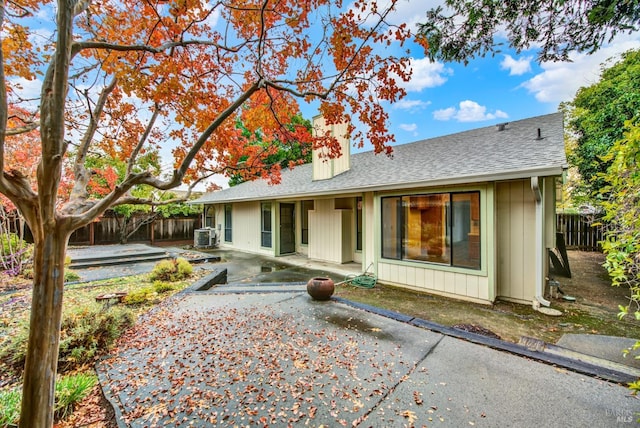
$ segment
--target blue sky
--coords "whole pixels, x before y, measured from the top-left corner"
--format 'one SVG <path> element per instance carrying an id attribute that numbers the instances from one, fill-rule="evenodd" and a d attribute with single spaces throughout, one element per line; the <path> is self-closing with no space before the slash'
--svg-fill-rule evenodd
<path id="1" fill-rule="evenodd" d="M 467 65 L 452 63 L 430 62 L 419 49 L 412 50 L 414 75 L 412 81 L 406 85 L 408 96 L 399 103 L 387 108 L 390 118 L 390 131 L 396 136 L 396 144 L 400 144 L 485 126 L 555 112 L 561 102 L 571 100 L 580 86 L 587 86 L 598 81 L 601 63 L 627 50 L 640 47 L 640 33 L 622 35 L 592 55 L 571 54 L 572 62 L 549 63 L 537 64 L 535 49 L 518 54 L 508 50 L 496 55 L 472 60 Z M 392 20 L 396 23 L 406 22 L 413 26 L 423 18 L 427 9 L 441 3 L 433 0 L 415 1 L 404 0 L 400 2 Z M 312 107 L 305 106 L 302 113 L 309 118 L 318 113 Z"/>

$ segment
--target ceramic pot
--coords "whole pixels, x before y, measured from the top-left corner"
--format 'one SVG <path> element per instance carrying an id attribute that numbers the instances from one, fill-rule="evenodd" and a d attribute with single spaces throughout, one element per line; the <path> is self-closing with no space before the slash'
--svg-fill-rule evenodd
<path id="1" fill-rule="evenodd" d="M 316 277 L 309 280 L 307 284 L 307 292 L 313 299 L 318 300 L 329 300 L 333 293 L 334 293 L 335 287 L 333 280 L 329 278 L 320 277 Z"/>

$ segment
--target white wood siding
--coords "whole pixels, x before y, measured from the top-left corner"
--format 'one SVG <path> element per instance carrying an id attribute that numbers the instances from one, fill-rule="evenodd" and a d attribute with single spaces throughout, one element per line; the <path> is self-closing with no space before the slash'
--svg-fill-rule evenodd
<path id="1" fill-rule="evenodd" d="M 321 199 L 314 202 L 314 210 L 309 211 L 309 239 L 308 254 L 309 258 L 319 260 L 337 263 L 344 263 L 352 260 L 352 210 L 342 209 L 335 209 L 335 201 L 332 199 Z"/>
<path id="2" fill-rule="evenodd" d="M 528 180 L 496 183 L 497 227 L 497 255 L 498 259 L 497 274 L 497 297 L 525 303 L 531 302 L 535 296 L 535 199 Z"/>
<path id="3" fill-rule="evenodd" d="M 260 202 L 247 202 L 243 203 L 234 203 L 232 206 L 232 242 L 230 243 L 221 240 L 221 244 L 226 248 L 230 248 L 249 252 L 273 255 L 273 249 L 266 249 L 261 247 L 261 206 Z M 272 243 L 275 243 L 275 230 L 273 230 Z M 221 218 L 224 223 L 224 214 Z M 222 230 L 224 233 L 224 225 L 223 223 Z"/>
<path id="4" fill-rule="evenodd" d="M 381 261 L 378 265 L 378 279 L 383 282 L 410 288 L 420 291 L 429 292 L 437 294 L 449 295 L 453 297 L 486 303 L 490 302 L 488 276 L 480 276 L 476 273 L 467 273 L 434 269 L 427 266 L 410 266 L 388 263 Z"/>

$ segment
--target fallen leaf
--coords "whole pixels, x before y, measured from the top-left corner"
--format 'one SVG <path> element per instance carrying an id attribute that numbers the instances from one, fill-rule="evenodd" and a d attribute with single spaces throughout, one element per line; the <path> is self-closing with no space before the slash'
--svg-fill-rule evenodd
<path id="1" fill-rule="evenodd" d="M 406 418 L 410 424 L 413 424 L 417 419 L 415 412 L 408 410 L 406 410 L 402 412 L 402 416 Z"/>

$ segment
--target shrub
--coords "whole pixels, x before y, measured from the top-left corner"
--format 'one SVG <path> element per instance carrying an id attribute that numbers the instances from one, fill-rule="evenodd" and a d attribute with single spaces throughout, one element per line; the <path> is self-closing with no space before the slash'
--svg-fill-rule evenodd
<path id="1" fill-rule="evenodd" d="M 151 299 L 156 292 L 152 287 L 145 287 L 135 290 L 131 291 L 124 297 L 123 302 L 128 305 L 140 305 L 145 303 Z"/>
<path id="2" fill-rule="evenodd" d="M 153 281 L 169 281 L 176 269 L 173 260 L 167 260 L 162 260 L 157 263 L 150 274 L 150 279 Z"/>
<path id="3" fill-rule="evenodd" d="M 193 269 L 191 264 L 185 258 L 177 258 L 170 260 L 163 260 L 158 262 L 150 274 L 150 279 L 153 281 L 163 281 L 167 282 L 174 281 L 179 281 L 188 278 L 192 273 Z"/>
<path id="4" fill-rule="evenodd" d="M 72 411 L 76 404 L 86 397 L 91 390 L 96 384 L 98 380 L 96 375 L 92 373 L 81 373 L 62 377 L 57 381 L 55 391 L 56 401 L 54 410 L 57 418 L 62 419 L 68 416 Z"/>
<path id="5" fill-rule="evenodd" d="M 12 276 L 20 275 L 23 271 L 26 265 L 30 264 L 33 253 L 33 245 L 29 244 L 14 233 L 2 233 L 0 236 L 0 260 L 3 271 Z"/>
<path id="6" fill-rule="evenodd" d="M 161 281 L 154 281 L 153 286 L 156 293 L 161 294 L 174 290 L 175 288 L 172 284 L 167 282 Z"/>
<path id="7" fill-rule="evenodd" d="M 26 247 L 28 245 L 25 241 L 21 240 L 17 234 L 13 233 L 3 233 L 0 235 L 1 251 L 3 255 L 11 254 L 18 249 Z"/>
<path id="8" fill-rule="evenodd" d="M 19 388 L 15 388 L 10 390 L 4 390 L 0 391 L 0 426 L 5 427 L 13 425 L 17 425 L 19 418 L 21 402 L 21 392 Z"/>
<path id="9" fill-rule="evenodd" d="M 60 372 L 69 371 L 92 361 L 103 352 L 109 349 L 125 329 L 133 325 L 134 321 L 134 316 L 131 310 L 125 307 L 119 307 L 115 306 L 107 308 L 95 303 L 84 307 L 74 308 L 64 313 L 61 327 L 60 346 L 58 365 Z M 8 341 L 0 352 L 0 358 L 9 365 L 20 370 L 24 365 L 28 336 L 28 322 L 24 321 L 17 330 L 16 334 Z"/>
<path id="10" fill-rule="evenodd" d="M 176 258 L 177 274 L 177 280 L 181 280 L 190 277 L 193 271 L 193 268 L 190 262 L 183 258 Z"/>
<path id="11" fill-rule="evenodd" d="M 112 307 L 106 308 L 102 305 L 92 304 L 81 308 L 75 309 L 65 315 L 62 322 L 59 359 L 59 367 L 62 371 L 74 368 L 86 363 L 93 361 L 96 356 L 110 348 L 123 331 L 134 324 L 134 316 L 130 309 L 123 307 Z"/>
<path id="12" fill-rule="evenodd" d="M 80 280 L 80 277 L 76 272 L 69 269 L 65 269 L 64 274 L 64 281 L 67 282 L 71 282 Z"/>

